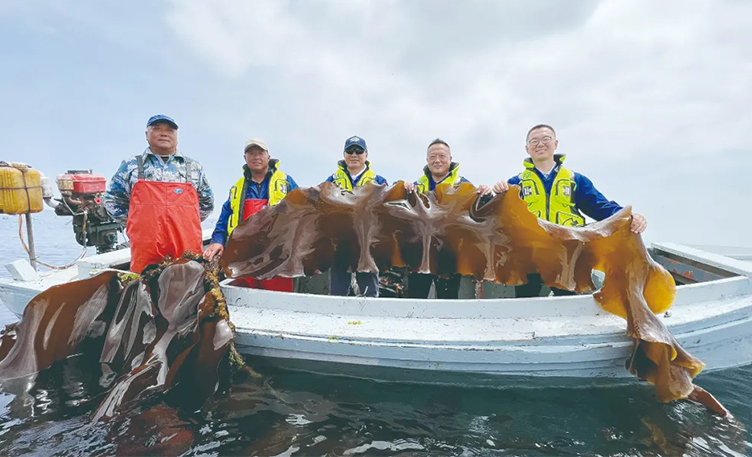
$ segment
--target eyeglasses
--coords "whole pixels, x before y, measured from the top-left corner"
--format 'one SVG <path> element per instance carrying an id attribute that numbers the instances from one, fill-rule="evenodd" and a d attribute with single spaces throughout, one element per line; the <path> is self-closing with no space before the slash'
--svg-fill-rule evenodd
<path id="1" fill-rule="evenodd" d="M 365 153 L 365 150 L 361 148 L 357 147 L 353 147 L 355 148 L 350 148 L 345 150 L 345 153 L 349 155 L 350 155 L 354 154 L 361 155 Z"/>
<path id="2" fill-rule="evenodd" d="M 527 141 L 527 145 L 533 146 L 537 146 L 540 143 L 544 144 L 548 144 L 554 139 L 550 136 L 545 136 L 539 139 L 531 139 Z"/>

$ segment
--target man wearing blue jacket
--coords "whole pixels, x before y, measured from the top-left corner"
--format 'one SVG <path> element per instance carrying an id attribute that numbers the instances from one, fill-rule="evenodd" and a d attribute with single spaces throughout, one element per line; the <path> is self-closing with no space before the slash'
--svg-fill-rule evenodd
<path id="1" fill-rule="evenodd" d="M 437 138 L 428 145 L 426 155 L 427 164 L 418 180 L 412 183 L 405 182 L 405 189 L 409 192 L 415 191 L 423 194 L 434 191 L 437 185 L 443 183 L 454 185 L 471 182 L 459 174 L 460 164 L 453 161 L 450 147 L 446 141 Z M 407 297 L 412 298 L 428 298 L 431 285 L 435 286 L 436 297 L 440 299 L 457 299 L 460 285 L 461 275 L 456 274 L 446 278 L 441 278 L 433 274 L 410 273 L 408 280 Z"/>
<path id="2" fill-rule="evenodd" d="M 338 169 L 325 180 L 335 184 L 344 190 L 351 191 L 356 187 L 364 186 L 369 183 L 386 186 L 388 182 L 381 176 L 376 174 L 371 168 L 371 164 L 368 160 L 368 150 L 365 140 L 356 135 L 347 139 L 344 145 L 343 160 L 338 161 Z M 351 286 L 352 274 L 347 269 L 333 266 L 330 270 L 330 295 L 343 296 L 349 295 Z M 379 287 L 379 278 L 378 273 L 356 272 L 356 279 L 361 295 L 371 297 L 378 297 Z"/>
<path id="3" fill-rule="evenodd" d="M 405 187 L 408 192 L 415 190 L 419 193 L 426 193 L 434 190 L 437 184 L 444 183 L 453 185 L 470 181 L 459 174 L 459 163 L 453 161 L 450 146 L 443 140 L 437 138 L 428 145 L 426 156 L 427 164 L 423 169 L 423 173 L 418 180 L 413 183 L 405 182 Z"/>
<path id="4" fill-rule="evenodd" d="M 279 169 L 279 160 L 270 157 L 266 143 L 258 138 L 247 141 L 244 151 L 243 175 L 231 189 L 229 197 L 224 204 L 211 239 L 211 244 L 204 250 L 204 257 L 210 261 L 215 255 L 221 255 L 228 237 L 237 226 L 241 222 L 267 206 L 274 206 L 284 199 L 287 193 L 299 187 L 294 179 Z M 251 288 L 292 292 L 292 278 L 274 278 L 267 280 L 256 280 L 249 277 L 246 281 Z"/>
<path id="5" fill-rule="evenodd" d="M 524 160 L 524 172 L 505 181 L 499 181 L 492 188 L 495 193 L 505 193 L 511 185 L 520 185 L 520 197 L 526 201 L 529 210 L 541 218 L 559 225 L 576 227 L 585 225 L 583 214 L 597 221 L 604 220 L 623 208 L 617 203 L 609 200 L 595 188 L 590 179 L 563 166 L 565 155 L 555 154 L 558 144 L 553 127 L 540 123 L 529 130 L 526 139 L 526 150 L 530 157 Z M 529 275 L 527 284 L 516 287 L 516 297 L 531 297 L 538 296 L 542 287 L 541 275 Z M 632 232 L 638 234 L 643 232 L 648 225 L 644 216 L 634 212 L 630 228 Z M 570 295 L 574 292 L 553 288 L 554 295 Z"/>

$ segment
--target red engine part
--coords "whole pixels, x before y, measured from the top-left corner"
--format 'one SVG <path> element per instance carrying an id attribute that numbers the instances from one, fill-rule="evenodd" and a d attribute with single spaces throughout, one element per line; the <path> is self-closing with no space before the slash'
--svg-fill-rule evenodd
<path id="1" fill-rule="evenodd" d="M 72 190 L 74 194 L 93 194 L 104 193 L 106 190 L 106 179 L 104 176 L 96 174 L 72 174 L 73 189 Z"/>

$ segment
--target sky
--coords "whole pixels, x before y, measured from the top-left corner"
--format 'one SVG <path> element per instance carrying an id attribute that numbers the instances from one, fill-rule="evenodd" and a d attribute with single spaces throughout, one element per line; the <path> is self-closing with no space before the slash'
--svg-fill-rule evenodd
<path id="1" fill-rule="evenodd" d="M 746 174 L 752 170 L 752 2 L 743 0 L 572 0 L 505 1 L 389 0 L 143 0 L 104 2 L 97 0 L 0 0 L 0 160 L 28 162 L 50 177 L 69 169 L 90 169 L 110 178 L 123 159 L 143 152 L 145 122 L 152 114 L 165 113 L 179 122 L 179 150 L 202 163 L 217 198 L 215 215 L 241 171 L 243 146 L 248 138 L 264 138 L 283 169 L 302 186 L 317 185 L 335 170 L 345 140 L 355 134 L 367 140 L 372 168 L 390 181 L 416 179 L 421 174 L 427 145 L 438 136 L 449 143 L 463 175 L 475 184 L 491 184 L 521 172 L 526 130 L 539 122 L 553 125 L 569 168 L 584 174 L 608 197 L 645 215 L 649 224 L 645 240 L 732 246 L 752 246 L 747 234 L 752 217 L 747 209 L 752 193 Z"/>

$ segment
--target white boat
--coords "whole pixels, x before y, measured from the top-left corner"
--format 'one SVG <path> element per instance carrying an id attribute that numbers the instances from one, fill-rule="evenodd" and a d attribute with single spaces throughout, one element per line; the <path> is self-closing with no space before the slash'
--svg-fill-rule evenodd
<path id="1" fill-rule="evenodd" d="M 242 354 L 259 357 L 271 363 L 304 370 L 380 378 L 472 384 L 499 382 L 499 376 L 522 377 L 612 379 L 633 378 L 623 366 L 630 353 L 632 342 L 625 334 L 626 321 L 603 311 L 590 295 L 518 299 L 504 298 L 470 298 L 474 292 L 470 279 L 464 277 L 460 300 L 347 297 L 335 297 L 314 293 L 284 293 L 236 287 L 228 280 L 221 283 L 236 330 L 236 347 Z M 706 363 L 706 372 L 752 364 L 752 263 L 671 242 L 652 245 L 652 257 L 671 271 L 679 284 L 673 308 L 661 318 L 685 349 Z M 84 258 L 67 270 L 37 274 L 24 259 L 7 265 L 13 279 L 0 278 L 0 300 L 19 317 L 32 296 L 53 285 L 84 278 L 106 268 L 126 268 L 130 255 L 127 249 Z M 310 292 L 326 282 L 322 275 L 297 282 L 296 290 Z M 510 296 L 508 287 L 485 284 L 486 297 Z"/>

